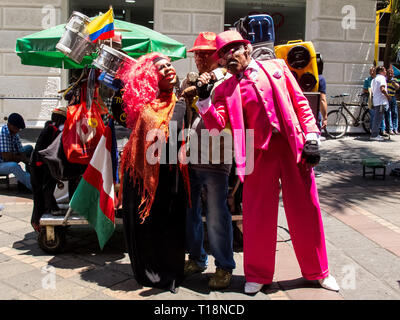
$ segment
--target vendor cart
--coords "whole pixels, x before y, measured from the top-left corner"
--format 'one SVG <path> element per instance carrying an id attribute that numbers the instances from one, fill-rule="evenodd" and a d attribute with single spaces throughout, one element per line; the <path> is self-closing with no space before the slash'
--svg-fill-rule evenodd
<path id="1" fill-rule="evenodd" d="M 64 247 L 66 243 L 66 230 L 68 226 L 89 225 L 89 222 L 83 217 L 77 214 L 72 210 L 72 209 L 63 209 L 65 215 L 44 214 L 40 220 L 40 224 L 41 228 L 37 239 L 39 246 L 42 250 L 48 253 L 57 253 L 61 251 Z M 116 214 L 116 218 L 115 220 L 116 224 L 122 224 L 121 211 L 120 213 L 117 209 Z"/>
<path id="2" fill-rule="evenodd" d="M 72 56 L 67 56 L 57 45 L 67 30 L 70 35 L 80 36 L 75 24 L 78 20 L 71 18 L 82 16 L 80 13 L 73 13 L 67 24 L 63 24 L 17 39 L 16 46 L 16 53 L 20 58 L 22 64 L 27 65 L 69 69 L 83 69 L 89 67 L 99 67 L 94 63 L 96 58 L 101 58 L 100 55 L 101 50 L 87 51 L 82 59 L 73 59 Z M 185 45 L 167 36 L 143 26 L 120 20 L 114 18 L 114 23 L 115 31 L 120 34 L 121 41 L 121 52 L 132 58 L 137 58 L 145 54 L 152 52 L 160 52 L 170 57 L 172 61 L 184 58 L 186 58 L 186 50 Z M 38 240 L 40 248 L 49 253 L 55 253 L 61 251 L 65 244 L 66 240 L 66 232 L 67 227 L 77 225 L 88 225 L 89 223 L 85 218 L 74 212 L 69 207 L 68 200 L 59 205 L 61 210 L 60 215 L 48 214 L 44 214 L 40 220 L 40 229 Z M 116 214 L 115 224 L 121 224 L 120 212 L 117 209 Z M 70 88 L 59 92 L 66 94 Z M 70 43 L 72 46 L 72 38 L 69 38 Z M 108 50 L 116 51 L 111 48 Z"/>

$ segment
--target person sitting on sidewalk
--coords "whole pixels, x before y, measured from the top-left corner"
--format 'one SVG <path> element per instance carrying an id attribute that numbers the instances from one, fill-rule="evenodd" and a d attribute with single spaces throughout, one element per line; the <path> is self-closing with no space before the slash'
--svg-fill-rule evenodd
<path id="1" fill-rule="evenodd" d="M 0 175 L 8 175 L 12 173 L 20 183 L 30 190 L 32 190 L 30 179 L 30 174 L 22 169 L 18 162 L 22 162 L 28 165 L 30 156 L 33 150 L 31 145 L 22 146 L 18 133 L 21 130 L 25 128 L 25 123 L 23 117 L 17 113 L 12 113 L 4 120 L 8 120 L 7 124 L 2 126 L 0 132 Z"/>

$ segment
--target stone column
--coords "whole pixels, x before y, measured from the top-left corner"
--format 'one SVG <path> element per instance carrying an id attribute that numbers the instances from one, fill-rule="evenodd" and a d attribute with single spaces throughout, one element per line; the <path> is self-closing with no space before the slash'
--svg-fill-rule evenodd
<path id="1" fill-rule="evenodd" d="M 41 127 L 50 117 L 51 111 L 59 102 L 55 100 L 37 100 L 15 99 L 24 97 L 37 97 L 54 96 L 61 89 L 61 85 L 66 83 L 66 72 L 60 69 L 22 65 L 19 58 L 15 52 L 17 39 L 56 25 L 67 19 L 67 12 L 68 0 L 58 0 L 54 1 L 42 0 L 2 0 L 0 10 L 0 50 L 0 96 L 7 97 L 14 99 L 0 99 L 0 124 L 4 123 L 3 117 L 13 112 L 22 114 L 28 127 Z"/>
<path id="2" fill-rule="evenodd" d="M 376 1 L 356 0 L 338 0 L 334 1 L 328 0 L 307 0 L 306 19 L 306 41 L 312 41 L 317 51 L 321 53 L 324 60 L 324 75 L 327 81 L 327 95 L 329 103 L 330 96 L 343 93 L 347 93 L 351 94 L 351 100 L 358 101 L 357 94 L 361 92 L 363 81 L 369 74 L 369 69 L 373 62 L 374 56 L 375 12 Z"/>
<path id="3" fill-rule="evenodd" d="M 204 31 L 211 31 L 217 33 L 224 31 L 224 15 L 225 1 L 223 0 L 158 0 L 154 0 L 154 30 L 162 33 L 186 45 L 187 50 L 192 47 L 199 32 Z M 193 54 L 188 53 L 188 58 L 174 62 L 179 78 L 183 79 L 189 71 L 193 71 L 197 70 L 193 58 Z"/>

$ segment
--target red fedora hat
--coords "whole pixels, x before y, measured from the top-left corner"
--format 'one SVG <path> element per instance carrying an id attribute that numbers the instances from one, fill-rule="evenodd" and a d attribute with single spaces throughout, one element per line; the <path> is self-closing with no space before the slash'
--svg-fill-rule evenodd
<path id="1" fill-rule="evenodd" d="M 201 50 L 216 50 L 216 34 L 213 32 L 200 32 L 200 33 L 196 39 L 193 48 L 187 51 L 190 52 Z"/>
<path id="2" fill-rule="evenodd" d="M 214 54 L 214 58 L 218 59 L 220 50 L 224 48 L 224 47 L 233 43 L 250 44 L 250 41 L 247 40 L 242 37 L 240 33 L 234 30 L 229 30 L 218 34 L 216 38 L 216 50 L 217 50 Z"/>

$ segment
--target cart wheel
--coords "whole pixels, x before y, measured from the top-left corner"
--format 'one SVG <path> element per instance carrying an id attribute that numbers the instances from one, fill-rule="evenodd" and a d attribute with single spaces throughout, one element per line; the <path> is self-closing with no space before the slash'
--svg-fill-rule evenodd
<path id="1" fill-rule="evenodd" d="M 44 251 L 48 253 L 57 253 L 61 251 L 65 244 L 65 240 L 66 238 L 65 233 L 65 229 L 62 227 L 54 227 L 54 241 L 49 241 L 47 238 L 46 232 L 46 228 L 41 228 L 40 232 L 38 236 L 38 243 L 40 248 Z"/>

